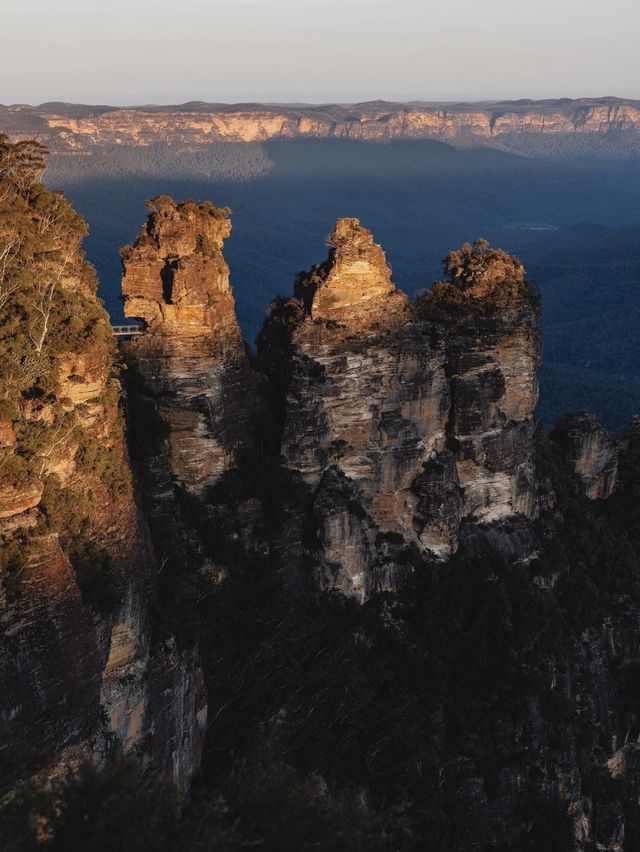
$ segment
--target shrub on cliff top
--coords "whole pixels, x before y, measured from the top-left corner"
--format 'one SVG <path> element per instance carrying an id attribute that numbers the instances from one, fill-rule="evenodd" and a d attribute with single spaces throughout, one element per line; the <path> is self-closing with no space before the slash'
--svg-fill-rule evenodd
<path id="1" fill-rule="evenodd" d="M 451 251 L 442 262 L 443 269 L 447 278 L 451 282 L 467 287 L 475 285 L 494 265 L 498 265 L 505 274 L 517 278 L 522 278 L 523 268 L 518 259 L 499 249 L 490 247 L 489 242 L 484 239 L 476 239 L 473 244 L 466 243 L 458 250 Z"/>
<path id="2" fill-rule="evenodd" d="M 177 214 L 205 213 L 216 219 L 225 219 L 229 217 L 232 211 L 230 207 L 218 207 L 208 202 L 197 202 L 191 199 L 179 202 L 167 195 L 161 195 L 145 201 L 146 208 L 151 212 L 151 220 L 155 214 L 161 214 L 176 210 Z"/>
<path id="3" fill-rule="evenodd" d="M 49 192 L 39 181 L 46 161 L 46 148 L 34 142 L 11 143 L 0 133 L 0 362 L 6 365 L 4 392 L 6 398 L 18 399 L 19 394 L 35 389 L 45 392 L 55 390 L 56 362 L 61 352 L 83 352 L 95 346 L 97 339 L 113 346 L 106 314 L 95 297 L 96 277 L 93 268 L 83 258 L 79 245 L 87 233 L 87 225 L 60 191 Z"/>

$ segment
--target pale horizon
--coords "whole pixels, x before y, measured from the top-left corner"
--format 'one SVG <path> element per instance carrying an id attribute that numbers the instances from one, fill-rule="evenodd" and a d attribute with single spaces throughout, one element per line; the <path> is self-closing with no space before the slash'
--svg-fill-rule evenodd
<path id="1" fill-rule="evenodd" d="M 445 102 L 602 97 L 640 98 L 635 47 L 640 33 L 640 7 L 632 0 L 542 0 L 534 5 L 488 0 L 481 9 L 470 0 L 432 3 L 404 0 L 391 4 L 373 0 L 186 0 L 178 5 L 172 0 L 117 0 L 107 5 L 95 0 L 3 0 L 4 51 L 0 59 L 0 103 L 35 105 L 52 101 L 120 106 L 159 105 L 199 101 L 217 103 L 348 104 L 375 100 Z"/>
<path id="2" fill-rule="evenodd" d="M 58 98 L 35 102 L 20 101 L 0 103 L 0 105 L 8 108 L 25 107 L 38 108 L 46 104 L 57 103 L 73 106 L 128 108 L 148 108 L 181 107 L 191 103 L 200 103 L 214 106 L 235 107 L 254 105 L 273 107 L 285 107 L 289 108 L 302 107 L 356 106 L 379 102 L 394 105 L 456 106 L 461 105 L 480 106 L 493 103 L 516 103 L 522 101 L 530 101 L 538 103 L 561 100 L 582 101 L 616 100 L 627 101 L 640 101 L 640 93 L 637 97 L 608 93 L 610 94 L 554 95 L 536 97 L 532 96 L 515 96 L 475 98 L 443 99 L 438 100 L 422 98 L 371 98 L 364 100 L 327 100 L 323 101 L 283 100 L 278 101 L 254 98 L 236 101 L 210 100 L 191 98 L 181 101 L 119 103 L 114 101 L 91 102 L 87 101 L 71 101 Z"/>

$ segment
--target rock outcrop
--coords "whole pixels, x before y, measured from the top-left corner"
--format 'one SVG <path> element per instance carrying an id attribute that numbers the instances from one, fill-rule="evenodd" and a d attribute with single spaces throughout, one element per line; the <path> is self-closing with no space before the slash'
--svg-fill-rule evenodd
<path id="1" fill-rule="evenodd" d="M 601 419 L 587 412 L 580 412 L 575 414 L 565 416 L 555 428 L 552 434 L 553 439 L 561 446 L 564 456 L 572 465 L 583 492 L 590 499 L 605 499 L 610 496 L 616 484 L 619 447 L 610 437 Z"/>
<path id="2" fill-rule="evenodd" d="M 124 272 L 122 282 L 126 316 L 144 321 L 146 334 L 127 343 L 128 354 L 156 405 L 158 416 L 167 429 L 169 452 L 163 476 L 156 477 L 158 493 L 169 490 L 174 482 L 198 494 L 236 463 L 238 456 L 253 445 L 254 437 L 248 423 L 254 410 L 248 401 L 258 393 L 257 378 L 251 369 L 236 317 L 228 270 L 221 248 L 231 229 L 227 210 L 193 202 L 178 204 L 163 196 L 150 203 L 151 213 L 135 244 L 123 251 Z"/>
<path id="3" fill-rule="evenodd" d="M 456 550 L 463 518 L 484 524 L 520 515 L 531 519 L 537 511 L 532 463 L 533 412 L 537 399 L 536 371 L 540 355 L 536 301 L 519 262 L 481 242 L 450 255 L 444 265 L 449 277 L 412 307 L 393 284 L 383 251 L 356 219 L 339 219 L 330 239 L 329 259 L 298 279 L 293 298 L 275 302 L 259 340 L 259 357 L 276 390 L 283 462 L 306 488 L 317 524 L 316 561 L 321 584 L 335 586 L 364 598 L 375 590 L 392 586 L 400 563 L 407 561 L 407 547 L 444 558 Z"/>
<path id="4" fill-rule="evenodd" d="M 418 301 L 418 309 L 425 318 L 442 322 L 445 342 L 446 372 L 451 390 L 451 406 L 447 426 L 449 441 L 455 451 L 457 475 L 464 495 L 462 515 L 484 524 L 517 514 L 532 518 L 536 511 L 535 481 L 532 462 L 534 411 L 538 397 L 537 371 L 541 357 L 537 299 L 525 279 L 523 266 L 516 259 L 479 241 L 447 256 L 444 264 L 447 280 L 436 284 L 433 290 Z"/>
<path id="5" fill-rule="evenodd" d="M 0 217 L 0 236 L 11 248 L 0 285 L 0 351 L 5 393 L 0 406 L 0 735 L 53 754 L 39 776 L 46 788 L 59 771 L 88 757 L 105 765 L 113 753 L 133 753 L 149 776 L 169 778 L 184 792 L 200 763 L 207 720 L 205 686 L 218 701 L 206 753 L 234 768 L 214 767 L 215 791 L 206 781 L 195 835 L 187 814 L 174 836 L 264 846 L 263 821 L 276 823 L 278 843 L 291 801 L 312 817 L 321 798 L 336 816 L 302 824 L 305 845 L 319 822 L 343 849 L 345 815 L 371 825 L 377 848 L 439 847 L 471 849 L 632 848 L 639 835 L 640 606 L 638 501 L 640 421 L 635 420 L 615 445 L 596 417 L 569 415 L 548 439 L 534 425 L 540 345 L 538 298 L 519 261 L 480 240 L 446 256 L 443 279 L 412 303 L 395 287 L 383 250 L 356 218 L 338 219 L 325 261 L 297 278 L 293 296 L 273 303 L 253 359 L 242 342 L 222 247 L 230 229 L 227 209 L 158 197 L 135 245 L 123 251 L 126 314 L 143 322 L 144 333 L 126 343 L 128 438 L 139 482 L 132 484 L 111 330 L 79 248 L 83 227 L 65 200 L 31 180 L 27 191 L 5 175 L 12 207 Z M 395 592 L 358 608 L 327 588 L 364 601 L 381 591 Z M 19 157 L 37 173 L 38 147 Z M 0 778 L 0 795 L 27 779 Z M 246 820 L 246 790 L 257 820 Z M 200 635 L 205 659 L 202 667 L 195 637 Z M 210 816 L 211 835 L 199 832 Z"/>

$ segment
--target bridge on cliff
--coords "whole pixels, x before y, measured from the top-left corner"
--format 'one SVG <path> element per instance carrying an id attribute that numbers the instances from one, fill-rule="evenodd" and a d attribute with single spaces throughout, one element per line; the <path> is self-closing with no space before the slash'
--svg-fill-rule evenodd
<path id="1" fill-rule="evenodd" d="M 133 336 L 145 334 L 145 328 L 141 325 L 112 325 L 112 332 L 115 337 L 119 339 L 127 338 Z"/>

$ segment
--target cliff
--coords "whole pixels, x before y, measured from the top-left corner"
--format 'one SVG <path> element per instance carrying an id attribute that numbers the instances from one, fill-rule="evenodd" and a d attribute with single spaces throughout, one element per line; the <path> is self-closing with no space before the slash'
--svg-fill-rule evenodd
<path id="1" fill-rule="evenodd" d="M 144 321 L 145 335 L 126 344 L 129 357 L 156 405 L 159 418 L 166 424 L 169 444 L 168 470 L 161 486 L 166 489 L 173 480 L 190 490 L 200 492 L 234 464 L 238 455 L 253 445 L 254 437 L 247 425 L 252 409 L 244 404 L 249 393 L 255 392 L 256 378 L 251 370 L 236 318 L 228 268 L 220 249 L 231 231 L 228 210 L 191 202 L 178 204 L 162 196 L 150 203 L 150 217 L 134 245 L 122 251 L 124 270 L 122 286 L 126 316 Z"/>
<path id="2" fill-rule="evenodd" d="M 36 135 L 57 152 L 80 153 L 111 145 L 147 146 L 162 143 L 196 147 L 224 141 L 241 142 L 261 142 L 273 139 L 336 138 L 369 141 L 388 141 L 396 139 L 433 139 L 461 146 L 485 145 L 516 151 L 543 150 L 548 140 L 555 153 L 572 150 L 586 150 L 617 155 L 637 154 L 639 145 L 640 107 L 637 101 L 612 98 L 593 99 L 452 104 L 402 104 L 379 102 L 349 105 L 223 105 L 195 103 L 172 107 L 120 108 L 57 104 L 45 104 L 38 107 L 19 105 L 0 108 L 0 127 L 17 138 Z"/>
<path id="3" fill-rule="evenodd" d="M 450 384 L 451 400 L 447 432 L 456 457 L 456 470 L 464 496 L 462 514 L 480 522 L 494 521 L 517 513 L 530 518 L 536 515 L 536 498 L 532 459 L 534 412 L 538 397 L 537 370 L 542 359 L 537 297 L 525 278 L 524 269 L 520 262 L 480 240 L 448 255 L 443 264 L 447 279 L 436 284 L 431 292 L 418 299 L 417 309 L 421 317 L 443 323 L 446 358 L 446 374 Z"/>
<path id="4" fill-rule="evenodd" d="M 608 434 L 602 420 L 587 412 L 582 412 L 571 415 L 566 415 L 556 426 L 552 434 L 555 441 L 559 443 L 579 480 L 581 490 L 589 499 L 606 499 L 612 494 L 617 482 L 617 467 L 620 448 Z"/>
<path id="5" fill-rule="evenodd" d="M 223 244 L 230 231 L 229 210 L 159 196 L 150 203 L 150 215 L 135 243 L 123 251 L 123 292 L 128 316 L 139 319 L 144 332 L 124 344 L 127 432 L 137 489 L 132 488 L 113 366 L 113 339 L 79 248 L 83 227 L 63 198 L 36 185 L 39 148 L 20 149 L 30 168 L 12 177 L 11 215 L 0 219 L 6 252 L 0 335 L 6 394 L 0 405 L 2 552 L 1 713 L 17 743 L 43 745 L 54 752 L 35 804 L 5 797 L 0 803 L 0 832 L 13 806 L 23 807 L 25 837 L 45 825 L 44 848 L 65 848 L 65 839 L 97 849 L 105 832 L 117 848 L 252 848 L 535 850 L 632 852 L 640 840 L 638 752 L 640 645 L 640 426 L 635 420 L 617 441 L 590 414 L 569 415 L 549 437 L 533 421 L 541 347 L 538 298 L 519 261 L 479 239 L 444 258 L 444 277 L 411 304 L 395 286 L 382 248 L 356 218 L 337 219 L 325 260 L 297 277 L 293 294 L 272 304 L 253 358 L 239 335 Z M 109 775 L 58 785 L 55 773 L 87 755 L 104 764 L 115 751 L 136 753 L 150 777 L 163 775 L 186 787 L 201 755 L 206 717 L 204 687 L 211 703 L 200 792 L 175 824 L 161 796 L 127 785 L 109 788 Z M 27 777 L 23 756 L 7 786 Z M 40 817 L 48 795 L 52 801 L 48 824 Z M 7 734 L 1 730 L 0 758 L 5 759 Z"/>
<path id="6" fill-rule="evenodd" d="M 481 242 L 448 256 L 444 266 L 449 278 L 412 306 L 393 285 L 382 249 L 356 219 L 339 219 L 330 240 L 329 259 L 298 279 L 293 299 L 275 302 L 259 340 L 259 359 L 277 389 L 283 461 L 304 487 L 317 527 L 314 557 L 322 586 L 335 586 L 364 598 L 382 588 L 393 588 L 411 549 L 444 559 L 457 549 L 464 519 L 484 525 L 507 518 L 536 516 L 536 498 L 532 464 L 533 412 L 537 399 L 536 373 L 540 351 L 536 301 L 519 262 Z"/>
<path id="7" fill-rule="evenodd" d="M 0 652 L 0 718 L 16 741 L 45 749 L 56 764 L 88 757 L 100 763 L 112 752 L 146 749 L 146 768 L 186 789 L 199 766 L 206 704 L 197 653 L 177 651 L 171 639 L 153 643 L 151 611 L 155 583 L 156 561 L 134 498 L 119 401 L 115 345 L 107 315 L 95 294 L 95 275 L 79 248 L 87 228 L 62 194 L 48 192 L 40 182 L 46 152 L 33 142 L 13 147 L 0 137 L 1 199 L 0 359 L 4 392 L 0 405 L 0 610 L 3 619 Z M 168 703 L 164 693 L 169 685 L 175 696 Z"/>

